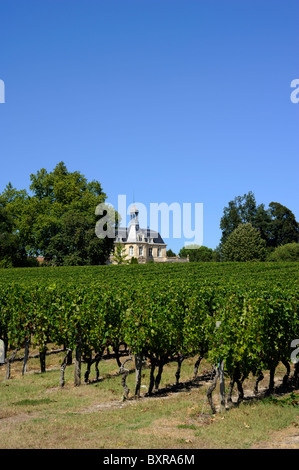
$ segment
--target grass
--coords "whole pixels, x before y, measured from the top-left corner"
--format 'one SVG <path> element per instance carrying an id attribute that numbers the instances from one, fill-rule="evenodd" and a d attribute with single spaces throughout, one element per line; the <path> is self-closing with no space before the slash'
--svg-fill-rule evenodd
<path id="1" fill-rule="evenodd" d="M 60 353 L 47 356 L 47 372 L 42 374 L 39 371 L 39 359 L 29 359 L 26 375 L 21 375 L 22 361 L 13 362 L 11 379 L 5 380 L 5 367 L 0 367 L 0 448 L 60 448 L 133 449 L 138 448 L 163 449 L 238 448 L 250 448 L 262 442 L 272 442 L 276 434 L 283 430 L 298 429 L 298 412 L 299 394 L 294 392 L 281 397 L 277 396 L 261 400 L 248 400 L 239 406 L 221 414 L 211 415 L 206 396 L 208 383 L 200 380 L 191 386 L 182 386 L 175 391 L 169 387 L 174 383 L 176 364 L 172 363 L 165 366 L 160 387 L 162 392 L 152 397 L 145 396 L 149 382 L 149 369 L 144 369 L 142 375 L 142 397 L 138 400 L 131 399 L 122 402 L 123 391 L 116 361 L 112 359 L 100 361 L 100 380 L 93 383 L 94 369 L 91 374 L 91 383 L 75 387 L 73 383 L 74 365 L 67 366 L 65 377 L 66 384 L 62 390 L 59 386 L 59 365 L 64 353 Z M 193 372 L 194 359 L 183 361 L 181 382 L 189 382 Z M 134 392 L 135 376 L 132 372 L 127 379 L 128 388 Z M 254 380 L 250 379 L 245 384 L 245 394 L 252 391 Z M 209 372 L 209 364 L 203 364 L 200 368 L 199 375 Z M 260 389 L 267 388 L 268 378 L 265 373 L 265 379 L 260 384 Z M 214 401 L 218 402 L 218 392 L 216 388 Z M 284 371 L 283 366 L 279 371 L 282 377 Z M 133 370 L 134 364 L 129 362 L 129 367 Z M 82 378 L 86 367 L 83 363 Z"/>

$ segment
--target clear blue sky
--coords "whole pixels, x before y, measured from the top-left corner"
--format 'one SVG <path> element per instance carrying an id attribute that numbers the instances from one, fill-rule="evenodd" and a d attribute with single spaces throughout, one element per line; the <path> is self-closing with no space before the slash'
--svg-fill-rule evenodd
<path id="1" fill-rule="evenodd" d="M 299 129 L 299 104 L 290 102 L 291 81 L 299 77 L 299 0 L 7 0 L 0 0 L 0 79 L 5 81 L 6 103 L 0 105 L 0 153 L 1 159 L 0 192 L 10 180 L 17 189 L 29 189 L 29 175 L 43 167 L 50 171 L 63 159 L 70 171 L 78 170 L 90 180 L 99 179 L 111 203 L 116 206 L 118 194 L 126 194 L 130 204 L 135 194 L 135 201 L 147 204 L 151 202 L 203 203 L 204 213 L 203 244 L 215 249 L 221 236 L 219 225 L 224 206 L 236 196 L 253 191 L 258 203 L 278 202 L 288 207 L 299 220 L 298 183 Z M 167 239 L 168 246 L 178 253 L 185 240 Z"/>

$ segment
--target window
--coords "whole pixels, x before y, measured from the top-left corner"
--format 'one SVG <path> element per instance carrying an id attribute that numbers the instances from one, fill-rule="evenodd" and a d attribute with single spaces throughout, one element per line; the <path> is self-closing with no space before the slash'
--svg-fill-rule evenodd
<path id="1" fill-rule="evenodd" d="M 152 254 L 152 250 L 153 252 L 152 248 L 149 248 L 149 255 L 150 257 L 154 256 Z"/>
<path id="2" fill-rule="evenodd" d="M 143 256 L 143 247 L 139 247 L 139 256 Z"/>
<path id="3" fill-rule="evenodd" d="M 129 255 L 132 256 L 133 256 L 133 246 L 130 246 L 129 249 Z"/>
<path id="4" fill-rule="evenodd" d="M 162 253 L 161 252 L 161 248 L 158 248 L 157 251 L 157 256 L 160 257 L 161 257 Z"/>

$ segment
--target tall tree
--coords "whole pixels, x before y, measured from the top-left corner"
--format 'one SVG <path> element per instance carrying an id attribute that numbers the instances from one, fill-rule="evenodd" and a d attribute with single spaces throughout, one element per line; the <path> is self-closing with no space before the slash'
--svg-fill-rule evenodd
<path id="1" fill-rule="evenodd" d="M 112 256 L 112 260 L 117 264 L 129 264 L 128 256 L 126 253 L 124 246 L 123 246 L 119 243 L 118 243 L 115 248 Z M 138 261 L 136 257 L 137 262 L 138 264 Z"/>
<path id="2" fill-rule="evenodd" d="M 30 188 L 32 195 L 28 195 L 25 191 L 16 191 L 10 184 L 1 196 L 5 202 L 13 218 L 15 227 L 28 255 L 41 255 L 48 259 L 49 263 L 54 265 L 95 264 L 104 263 L 113 247 L 113 239 L 107 238 L 99 239 L 95 233 L 96 223 L 100 216 L 95 214 L 96 207 L 105 201 L 106 197 L 99 182 L 94 180 L 90 182 L 78 171 L 72 172 L 68 171 L 64 162 L 59 162 L 51 173 L 43 168 L 30 176 L 31 183 Z"/>
<path id="3" fill-rule="evenodd" d="M 263 239 L 265 240 L 268 247 L 272 246 L 271 241 L 271 237 L 272 237 L 271 233 L 272 229 L 272 221 L 269 209 L 265 209 L 265 208 L 264 204 L 260 204 L 257 208 L 254 219 L 252 220 L 252 224 L 255 228 L 259 230 L 262 238 Z"/>
<path id="4" fill-rule="evenodd" d="M 224 212 L 222 217 L 220 221 L 220 227 L 222 231 L 221 244 L 225 243 L 225 242 L 229 236 L 240 224 L 249 223 L 253 224 L 257 213 L 257 207 L 255 197 L 253 193 L 249 190 L 248 194 L 244 194 L 243 196 L 238 196 L 228 203 L 228 206 L 224 208 Z"/>
<path id="5" fill-rule="evenodd" d="M 284 206 L 276 202 L 271 202 L 269 205 L 270 209 L 271 223 L 271 245 L 275 247 L 278 246 L 283 245 L 294 242 L 297 243 L 299 242 L 299 225 L 296 220 L 294 215 L 291 210 Z"/>
<path id="6" fill-rule="evenodd" d="M 0 201 L 0 267 L 11 267 L 25 265 L 27 256 L 25 251 L 22 245 L 19 235 L 14 228 L 14 221 L 12 216 L 7 208 L 3 206 Z"/>
<path id="7" fill-rule="evenodd" d="M 269 261 L 294 261 L 298 262 L 299 260 L 299 243 L 293 243 L 288 243 L 284 245 L 278 246 L 272 252 L 267 259 Z"/>
<path id="8" fill-rule="evenodd" d="M 271 202 L 267 210 L 263 204 L 257 205 L 254 194 L 250 191 L 242 196 L 238 196 L 228 203 L 228 206 L 224 208 L 223 216 L 220 221 L 220 226 L 222 233 L 220 244 L 220 249 L 224 245 L 230 234 L 241 224 L 250 223 L 254 228 L 258 229 L 262 238 L 270 249 L 281 244 L 295 242 L 299 242 L 299 229 L 294 214 L 287 208 L 276 202 Z"/>
<path id="9" fill-rule="evenodd" d="M 249 222 L 245 224 L 240 224 L 229 236 L 223 246 L 222 250 L 224 261 L 258 261 L 265 260 L 267 252 L 266 249 L 266 242 L 261 237 L 259 230 L 255 229 Z"/>
<path id="10" fill-rule="evenodd" d="M 186 258 L 188 254 L 189 256 L 189 261 L 192 262 L 205 262 L 212 261 L 214 260 L 213 253 L 213 249 L 211 249 L 205 246 L 194 245 L 190 245 L 185 247 L 184 247 L 180 250 L 179 255 L 182 258 Z"/>
<path id="11" fill-rule="evenodd" d="M 166 252 L 167 257 L 174 257 L 177 255 L 171 250 L 173 249 L 168 249 Z"/>

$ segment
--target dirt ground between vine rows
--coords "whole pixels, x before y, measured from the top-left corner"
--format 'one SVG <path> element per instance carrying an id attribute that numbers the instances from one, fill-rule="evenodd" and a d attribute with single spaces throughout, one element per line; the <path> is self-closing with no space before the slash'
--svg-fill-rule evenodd
<path id="1" fill-rule="evenodd" d="M 181 387 L 174 390 L 172 386 L 176 364 L 172 363 L 165 367 L 165 379 L 158 394 L 152 397 L 146 397 L 147 386 L 143 385 L 141 399 L 137 402 L 132 398 L 124 402 L 112 397 L 121 396 L 122 390 L 114 359 L 103 361 L 101 379 L 98 383 L 82 384 L 80 389 L 73 387 L 73 364 L 68 370 L 68 380 L 65 387 L 65 394 L 75 401 L 69 406 L 65 407 L 60 405 L 63 395 L 59 386 L 59 356 L 55 354 L 48 357 L 47 374 L 40 374 L 38 359 L 32 359 L 29 369 L 23 378 L 20 376 L 22 363 L 18 361 L 12 365 L 12 378 L 5 382 L 5 370 L 1 368 L 3 392 L 10 392 L 12 405 L 9 400 L 0 409 L 0 431 L 3 436 L 14 436 L 13 443 L 6 441 L 6 447 L 19 445 L 19 441 L 26 432 L 26 446 L 31 447 L 30 432 L 34 435 L 33 446 L 48 448 L 75 447 L 77 442 L 73 426 L 77 426 L 80 433 L 87 431 L 86 439 L 78 441 L 78 447 L 97 445 L 96 431 L 90 432 L 84 424 L 90 422 L 97 426 L 97 416 L 102 417 L 108 432 L 114 424 L 119 431 L 112 431 L 115 446 L 119 443 L 121 431 L 129 417 L 128 411 L 132 410 L 133 418 L 126 443 L 121 445 L 132 445 L 138 435 L 141 448 L 151 442 L 151 436 L 155 436 L 155 443 L 183 449 L 216 448 L 219 431 L 223 438 L 220 447 L 232 447 L 234 441 L 227 437 L 227 431 L 242 436 L 245 428 L 244 447 L 254 449 L 299 449 L 299 413 L 296 409 L 288 423 L 284 422 L 286 427 L 268 433 L 269 427 L 264 427 L 263 433 L 256 434 L 255 441 L 248 439 L 249 434 L 257 432 L 253 422 L 247 420 L 248 413 L 254 413 L 257 418 L 258 401 L 246 409 L 241 408 L 240 414 L 235 417 L 236 421 L 226 419 L 233 413 L 238 414 L 239 410 L 232 410 L 223 415 L 217 413 L 216 417 L 211 415 L 206 395 L 207 388 L 211 382 L 205 364 L 202 366 L 201 375 L 198 382 L 191 383 L 188 379 L 193 373 L 193 359 L 187 360 Z M 244 394 L 248 405 L 254 400 L 253 387 L 255 379 L 251 378 L 244 387 Z M 266 371 L 264 380 L 258 385 L 261 396 L 269 384 L 269 375 Z M 285 369 L 280 368 L 275 378 L 275 385 L 280 387 Z M 212 398 L 219 412 L 219 394 L 217 388 Z M 169 409 L 169 415 L 153 411 L 162 405 Z M 143 384 L 148 384 L 148 369 L 144 368 Z M 134 386 L 134 372 L 128 378 L 131 390 Z M 182 399 L 187 403 L 184 413 L 178 405 Z M 48 408 L 50 413 L 44 427 L 40 424 L 48 414 Z M 31 401 L 37 400 L 36 406 L 45 408 L 33 408 Z M 113 414 L 114 410 L 120 410 L 119 419 Z M 233 400 L 237 400 L 237 391 L 234 389 Z M 39 402 L 49 401 L 49 408 Z M 146 417 L 134 422 L 137 415 Z M 56 400 L 58 404 L 58 410 L 52 405 Z M 238 447 L 243 446 L 239 436 Z M 68 435 L 68 440 L 63 442 L 64 435 Z M 264 420 L 268 419 L 264 412 Z M 18 406 L 24 407 L 19 411 Z M 31 387 L 35 390 L 32 394 Z M 107 446 L 106 440 L 103 445 Z"/>
<path id="2" fill-rule="evenodd" d="M 282 430 L 273 432 L 271 436 L 271 440 L 267 440 L 261 441 L 252 445 L 250 449 L 299 449 L 299 422 Z M 4 415 L 0 416 L 2 426 L 6 427 L 8 432 L 13 429 L 16 424 L 22 423 L 37 417 L 40 413 L 31 413 L 29 414 L 21 413 L 6 416 Z M 92 407 L 83 409 L 78 413 L 92 413 L 98 411 L 104 412 L 106 410 L 117 408 L 121 408 L 125 406 L 130 406 L 131 402 L 129 401 L 125 403 L 115 402 L 110 402 L 103 404 L 95 405 Z M 172 420 L 171 425 L 166 419 L 162 419 L 154 424 L 159 427 L 159 435 L 167 437 L 177 437 L 178 432 L 173 425 L 175 424 Z M 192 442 L 194 434 L 185 432 L 184 435 L 186 442 Z M 164 399 L 169 397 L 162 397 L 158 400 Z M 146 403 L 148 399 L 144 399 Z M 141 433 L 149 431 L 141 431 Z M 181 423 L 179 420 L 177 424 Z"/>
<path id="3" fill-rule="evenodd" d="M 299 425 L 296 426 L 294 425 L 279 431 L 273 432 L 272 436 L 270 441 L 262 441 L 253 445 L 251 448 L 254 449 L 299 449 Z"/>

